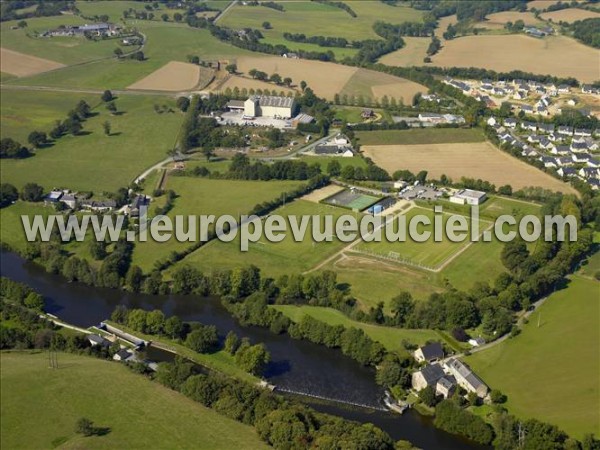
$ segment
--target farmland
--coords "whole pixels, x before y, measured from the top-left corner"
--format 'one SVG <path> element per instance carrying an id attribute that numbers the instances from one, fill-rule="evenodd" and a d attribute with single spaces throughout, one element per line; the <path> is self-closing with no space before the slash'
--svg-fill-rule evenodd
<path id="1" fill-rule="evenodd" d="M 228 214 L 238 217 L 242 214 L 247 214 L 256 204 L 277 198 L 283 193 L 299 187 L 302 183 L 298 181 L 270 181 L 266 182 L 252 181 L 217 180 L 170 176 L 167 181 L 166 188 L 174 191 L 178 195 L 173 210 L 168 214 L 172 217 L 176 215 L 213 215 L 218 216 Z M 172 251 L 176 250 L 180 251 L 193 244 L 189 242 L 178 242 L 175 238 L 161 244 L 151 240 L 136 245 L 132 261 L 146 271 L 152 269 L 155 261 L 169 256 Z M 207 259 L 204 263 L 210 265 L 211 261 Z M 203 248 L 195 253 L 203 253 Z M 239 253 L 239 246 L 234 250 Z M 210 165 L 206 166 L 211 169 Z"/>
<path id="2" fill-rule="evenodd" d="M 246 448 L 264 448 L 253 428 L 222 416 L 179 394 L 132 372 L 121 364 L 88 357 L 62 353 L 58 355 L 59 370 L 49 370 L 47 353 L 2 353 L 1 357 L 2 404 L 1 441 L 3 448 L 23 449 L 60 447 L 65 448 L 187 448 L 191 442 L 200 447 L 213 449 Z M 84 437 L 74 433 L 75 422 L 82 417 L 90 418 L 96 426 L 108 428 L 108 432 L 100 436 Z M 144 426 L 132 426 L 138 422 L 143 417 Z"/>
<path id="3" fill-rule="evenodd" d="M 270 8 L 258 6 L 246 6 L 238 4 L 224 15 L 219 24 L 237 29 L 246 27 L 261 29 L 266 42 L 282 38 L 284 32 L 295 33 L 302 33 L 308 36 L 321 35 L 339 37 L 343 37 L 349 40 L 373 39 L 379 37 L 372 31 L 372 26 L 375 21 L 385 19 L 391 22 L 419 21 L 422 16 L 422 12 L 403 6 L 392 6 L 378 2 L 366 1 L 353 1 L 351 6 L 358 16 L 354 19 L 346 12 L 333 6 L 305 1 L 283 3 L 285 11 L 281 12 Z M 265 20 L 271 23 L 272 29 L 262 31 L 262 24 Z M 289 42 L 287 46 L 294 47 L 295 43 Z M 304 48 L 301 43 L 296 48 Z"/>
<path id="4" fill-rule="evenodd" d="M 60 187 L 98 192 L 111 191 L 128 184 L 143 170 L 166 157 L 166 152 L 173 148 L 182 118 L 180 113 L 156 113 L 153 107 L 157 101 L 154 97 L 121 95 L 115 102 L 121 115 L 112 115 L 100 104 L 100 99 L 90 103 L 96 115 L 87 119 L 83 125 L 83 132 L 77 136 L 66 135 L 57 140 L 54 145 L 38 150 L 34 157 L 18 160 L 3 160 L 1 169 L 2 179 L 19 187 L 28 182 L 33 181 L 47 188 Z M 64 119 L 68 110 L 61 111 L 63 105 L 69 104 L 72 109 L 79 99 L 87 97 L 75 94 L 28 91 L 2 91 L 2 113 L 5 114 L 4 104 L 10 105 L 8 111 L 12 111 L 7 129 L 3 127 L 2 132 L 12 136 L 11 130 L 19 130 L 15 137 L 24 136 L 34 129 L 22 128 L 20 124 L 29 122 L 28 112 L 20 101 L 40 106 L 42 112 L 32 111 L 36 125 Z M 112 130 L 110 136 L 105 135 L 102 124 L 109 120 Z M 162 98 L 158 101 L 175 109 L 174 100 Z M 59 95 L 65 96 L 65 101 L 52 102 Z M 43 131 L 50 131 L 42 126 Z"/>
<path id="5" fill-rule="evenodd" d="M 600 420 L 597 406 L 600 400 L 598 377 L 600 370 L 598 358 L 600 338 L 599 332 L 600 300 L 597 294 L 600 287 L 598 282 L 574 274 L 567 288 L 558 291 L 550 296 L 546 303 L 533 313 L 520 335 L 485 351 L 470 356 L 466 360 L 487 383 L 499 389 L 508 396 L 507 408 L 511 413 L 524 418 L 532 417 L 555 424 L 574 437 L 580 438 L 586 433 L 600 434 Z M 529 374 L 536 382 L 523 383 L 523 374 Z"/>
<path id="6" fill-rule="evenodd" d="M 562 182 L 519 160 L 496 148 L 487 141 L 477 143 L 422 144 L 412 145 L 363 145 L 362 150 L 366 156 L 372 158 L 375 163 L 390 173 L 400 169 L 407 169 L 413 171 L 427 170 L 430 177 L 437 180 L 443 174 L 455 180 L 459 180 L 463 177 L 478 178 L 491 182 L 498 186 L 509 184 L 515 189 L 519 189 L 529 186 L 538 186 L 556 191 L 567 193 L 575 193 L 574 189 L 567 184 Z"/>
<path id="7" fill-rule="evenodd" d="M 214 91 L 223 92 L 229 89 L 233 89 L 237 88 L 241 91 L 245 89 L 248 91 L 253 90 L 264 90 L 268 89 L 270 91 L 275 90 L 278 92 L 283 92 L 285 96 L 289 93 L 295 93 L 295 90 L 282 86 L 278 86 L 274 84 L 250 78 L 235 75 L 230 77 Z"/>
<path id="8" fill-rule="evenodd" d="M 423 64 L 423 59 L 427 56 L 426 52 L 431 41 L 430 39 L 423 37 L 402 37 L 406 45 L 401 49 L 385 55 L 379 59 L 380 63 L 392 66 L 419 66 Z"/>
<path id="9" fill-rule="evenodd" d="M 483 133 L 477 129 L 464 129 L 451 128 L 447 129 L 421 129 L 399 130 L 389 130 L 357 132 L 356 135 L 361 145 L 387 145 L 392 144 L 405 145 L 428 144 L 451 143 L 465 143 L 480 142 L 484 140 Z"/>
<path id="10" fill-rule="evenodd" d="M 563 22 L 571 23 L 580 20 L 584 20 L 590 18 L 596 18 L 600 17 L 600 13 L 588 10 L 581 9 L 577 8 L 569 8 L 567 9 L 540 14 L 542 18 L 556 23 Z"/>
<path id="11" fill-rule="evenodd" d="M 384 345 L 387 350 L 402 353 L 406 353 L 401 341 L 405 340 L 417 345 L 423 345 L 429 340 L 438 340 L 439 336 L 435 331 L 431 330 L 407 329 L 388 327 L 365 323 L 352 320 L 339 311 L 331 308 L 327 308 L 304 305 L 303 306 L 285 305 L 275 305 L 273 308 L 283 313 L 295 322 L 300 321 L 303 316 L 309 316 L 333 326 L 340 325 L 362 329 L 368 336 Z"/>
<path id="12" fill-rule="evenodd" d="M 193 64 L 171 61 L 161 68 L 133 84 L 128 87 L 130 89 L 152 90 L 175 91 L 191 90 L 200 82 L 200 67 Z"/>
<path id="13" fill-rule="evenodd" d="M 325 98 L 332 99 L 336 93 L 343 95 L 367 98 L 380 97 L 386 95 L 398 98 L 402 97 L 408 102 L 416 92 L 427 92 L 425 87 L 404 79 L 368 70 L 318 61 L 298 59 L 292 59 L 270 56 L 256 56 L 252 57 L 241 57 L 237 59 L 238 70 L 247 74 L 253 68 L 270 74 L 277 73 L 284 77 L 290 77 L 295 85 L 299 84 L 303 79 L 316 94 Z"/>
<path id="14" fill-rule="evenodd" d="M 485 21 L 481 23 L 484 27 L 494 29 L 503 28 L 506 23 L 510 22 L 514 23 L 519 20 L 523 21 L 525 26 L 544 26 L 543 22 L 535 17 L 533 13 L 527 12 L 507 11 L 491 14 L 490 14 Z"/>
<path id="15" fill-rule="evenodd" d="M 3 72 L 20 77 L 39 73 L 64 67 L 64 65 L 51 60 L 35 57 L 3 48 L 0 48 L 0 69 Z"/>
<path id="16" fill-rule="evenodd" d="M 21 216 L 26 215 L 30 217 L 37 215 L 44 217 L 53 212 L 51 208 L 46 208 L 39 204 L 19 201 L 9 207 L 3 208 L 0 217 L 0 242 L 9 246 L 13 249 L 21 252 L 26 249 L 27 243 L 23 228 Z"/>
<path id="17" fill-rule="evenodd" d="M 509 71 L 517 69 L 538 74 L 549 74 L 561 77 L 575 77 L 584 82 L 592 82 L 598 78 L 597 51 L 565 36 L 553 36 L 542 39 L 538 39 L 522 35 L 481 35 L 462 37 L 447 41 L 439 53 L 432 57 L 433 64 L 442 67 L 479 67 L 499 71 Z M 511 51 L 516 48 L 520 50 L 517 52 Z M 560 58 L 555 57 L 560 54 Z"/>

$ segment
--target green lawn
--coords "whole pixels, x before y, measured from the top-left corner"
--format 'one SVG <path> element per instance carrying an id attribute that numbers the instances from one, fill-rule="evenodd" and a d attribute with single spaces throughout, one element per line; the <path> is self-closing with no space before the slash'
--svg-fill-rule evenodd
<path id="1" fill-rule="evenodd" d="M 509 397 L 507 405 L 510 412 L 524 418 L 532 417 L 555 424 L 574 437 L 580 438 L 586 433 L 600 434 L 600 419 L 598 405 L 600 401 L 600 360 L 600 283 L 574 274 L 568 288 L 553 294 L 539 310 L 534 312 L 520 335 L 487 350 L 475 354 L 465 359 L 491 388 L 498 388 Z"/>
<path id="2" fill-rule="evenodd" d="M 24 251 L 27 243 L 21 219 L 21 215 L 26 215 L 32 218 L 36 215 L 46 216 L 51 213 L 55 213 L 53 209 L 49 207 L 45 207 L 40 203 L 32 203 L 19 201 L 14 204 L 0 210 L 0 242 L 7 244 L 16 251 Z"/>
<path id="3" fill-rule="evenodd" d="M 1 168 L 2 180 L 20 187 L 28 182 L 36 182 L 46 188 L 63 187 L 75 190 L 112 191 L 127 185 L 146 168 L 165 158 L 168 150 L 173 149 L 183 116 L 180 112 L 158 114 L 154 110 L 154 104 L 169 105 L 175 110 L 174 100 L 160 97 L 133 95 L 121 95 L 116 101 L 117 108 L 124 113 L 117 116 L 110 115 L 102 104 L 93 110 L 99 114 L 85 121 L 82 135 L 75 136 L 63 136 L 53 146 L 38 150 L 34 156 L 23 160 L 3 160 Z M 48 132 L 50 127 L 43 125 L 58 119 L 65 119 L 67 105 L 75 105 L 79 99 L 90 96 L 64 93 L 2 91 L 2 105 L 3 123 L 6 110 L 9 118 L 1 133 L 23 137 L 35 128 Z M 103 124 L 106 120 L 112 124 L 112 136 L 104 135 Z M 52 104 L 59 95 L 66 98 Z M 40 105 L 41 112 L 37 112 L 32 105 Z M 98 105 L 99 100 L 95 103 L 89 102 L 93 106 Z M 29 107 L 20 107 L 23 103 Z M 20 123 L 26 123 L 22 129 Z"/>
<path id="4" fill-rule="evenodd" d="M 300 321 L 303 316 L 307 315 L 326 323 L 330 325 L 342 325 L 346 327 L 353 327 L 362 329 L 368 336 L 384 345 L 387 350 L 407 353 L 402 345 L 402 341 L 406 340 L 414 344 L 421 345 L 425 344 L 429 340 L 439 340 L 439 336 L 434 330 L 417 330 L 388 327 L 364 323 L 352 320 L 339 311 L 331 308 L 326 308 L 313 306 L 275 305 L 274 308 L 280 311 L 287 316 L 294 322 Z"/>
<path id="5" fill-rule="evenodd" d="M 342 157 L 314 156 L 301 156 L 301 160 L 305 162 L 310 165 L 315 163 L 319 164 L 323 173 L 327 173 L 327 167 L 330 162 L 334 160 L 338 162 L 342 169 L 347 166 L 367 168 L 367 163 L 363 158 L 359 157 L 346 158 Z"/>
<path id="6" fill-rule="evenodd" d="M 171 176 L 167 180 L 166 189 L 174 190 L 178 197 L 175 201 L 175 205 L 169 216 L 183 215 L 186 219 L 190 215 L 213 215 L 218 216 L 228 214 L 238 217 L 242 214 L 247 214 L 256 204 L 277 198 L 283 193 L 293 190 L 303 184 L 299 181 L 253 181 L 215 180 L 202 178 L 180 177 Z M 146 242 L 136 243 L 133 259 L 133 263 L 140 266 L 144 271 L 152 270 L 155 261 L 166 257 L 173 251 L 180 251 L 192 245 L 188 242 L 179 242 L 174 238 L 160 244 L 150 239 Z M 203 268 L 210 268 L 216 263 L 201 256 Z M 155 207 L 152 203 L 149 211 L 152 216 Z M 203 254 L 204 249 L 199 249 L 195 254 Z M 228 266 L 228 261 L 224 259 L 222 263 Z M 193 255 L 185 260 L 193 259 Z M 239 246 L 234 250 L 239 252 Z M 210 164 L 205 167 L 211 168 Z"/>
<path id="7" fill-rule="evenodd" d="M 434 241 L 434 213 L 430 210 L 418 207 L 414 207 L 405 213 L 406 221 L 406 242 L 391 242 L 387 240 L 383 230 L 381 242 L 365 242 L 359 244 L 354 248 L 358 251 L 376 255 L 387 258 L 388 257 L 398 261 L 433 269 L 442 264 L 467 245 L 470 241 L 470 234 L 461 242 L 453 242 L 445 236 L 445 232 L 442 233 L 442 239 L 439 243 Z M 431 232 L 430 238 L 424 242 L 418 242 L 411 239 L 409 233 L 409 224 L 415 216 L 423 216 L 429 219 L 431 225 L 419 225 L 418 232 Z M 444 227 L 443 231 L 450 216 L 449 214 L 440 215 Z M 482 232 L 489 224 L 480 221 L 479 227 Z M 466 233 L 470 233 L 470 225 L 466 217 L 469 227 Z"/>
<path id="8" fill-rule="evenodd" d="M 485 140 L 481 130 L 477 129 L 439 128 L 431 129 L 390 130 L 370 131 L 358 131 L 356 135 L 361 145 L 389 145 L 393 144 L 404 145 L 427 144 L 479 142 Z"/>
<path id="9" fill-rule="evenodd" d="M 242 267 L 253 264 L 260 268 L 265 275 L 275 277 L 286 274 L 300 273 L 309 270 L 331 255 L 340 250 L 347 244 L 336 239 L 334 233 L 332 242 L 326 242 L 312 243 L 310 223 L 305 238 L 302 242 L 296 242 L 289 227 L 285 239 L 280 242 L 269 242 L 264 235 L 257 243 L 250 243 L 248 252 L 241 252 L 239 239 L 227 243 L 216 240 L 194 252 L 183 260 L 183 264 L 188 263 L 204 271 Z M 341 209 L 318 204 L 303 200 L 297 200 L 276 210 L 272 214 L 287 216 L 296 215 L 299 223 L 302 215 L 324 215 L 329 214 L 336 218 L 349 212 Z"/>
<path id="10" fill-rule="evenodd" d="M 180 449 L 193 447 L 209 449 L 256 448 L 268 448 L 258 437 L 253 428 L 222 416 L 181 395 L 130 371 L 120 363 L 64 353 L 58 354 L 59 369 L 49 369 L 47 353 L 3 353 L 1 355 L 1 416 L 1 447 L 9 449 L 36 449 L 49 448 L 80 449 L 129 448 Z M 103 436 L 84 437 L 74 432 L 76 421 L 82 417 L 90 418 L 96 426 L 109 428 L 109 432 Z"/>

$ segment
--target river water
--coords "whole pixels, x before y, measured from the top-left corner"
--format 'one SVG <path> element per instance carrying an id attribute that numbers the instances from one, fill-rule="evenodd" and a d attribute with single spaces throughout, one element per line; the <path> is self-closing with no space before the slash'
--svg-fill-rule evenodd
<path id="1" fill-rule="evenodd" d="M 167 316 L 175 314 L 185 321 L 198 321 L 216 326 L 222 336 L 231 330 L 241 337 L 247 337 L 254 342 L 264 342 L 271 354 L 272 360 L 265 375 L 269 382 L 283 389 L 325 397 L 331 399 L 371 406 L 372 409 L 352 407 L 335 402 L 324 402 L 305 397 L 297 397 L 318 410 L 361 422 L 373 423 L 390 434 L 395 439 L 404 439 L 425 450 L 434 449 L 452 450 L 485 448 L 471 443 L 433 427 L 431 418 L 422 416 L 411 410 L 400 416 L 382 409 L 383 390 L 374 383 L 374 370 L 360 365 L 337 350 L 327 348 L 305 341 L 294 340 L 287 335 L 276 335 L 265 329 L 254 327 L 243 327 L 232 318 L 217 298 L 171 295 L 167 296 L 132 294 L 117 290 L 92 287 L 77 283 L 69 283 L 61 276 L 49 274 L 39 266 L 24 260 L 14 252 L 0 251 L 1 275 L 31 286 L 46 299 L 46 311 L 70 323 L 84 327 L 95 325 L 108 318 L 118 304 L 124 304 L 130 308 L 161 309 Z"/>

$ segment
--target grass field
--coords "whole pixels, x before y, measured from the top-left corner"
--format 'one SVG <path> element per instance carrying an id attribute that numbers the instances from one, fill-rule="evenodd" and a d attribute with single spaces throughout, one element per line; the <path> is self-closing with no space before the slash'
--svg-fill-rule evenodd
<path id="1" fill-rule="evenodd" d="M 201 178 L 173 177 L 167 178 L 166 189 L 174 190 L 179 197 L 175 201 L 175 206 L 169 214 L 170 218 L 176 215 L 213 215 L 218 216 L 228 214 L 238 217 L 242 214 L 247 214 L 256 204 L 277 198 L 283 193 L 294 189 L 303 183 L 296 181 L 269 181 L 265 182 L 255 181 L 213 180 Z M 193 244 L 189 242 L 179 242 L 173 238 L 161 244 L 150 239 L 146 242 L 136 244 L 133 257 L 133 263 L 138 265 L 145 271 L 152 269 L 155 261 L 166 257 L 173 251 L 180 251 Z M 208 260 L 203 263 L 210 266 L 212 261 Z M 154 205 L 150 205 L 150 215 L 154 209 Z M 205 251 L 200 249 L 196 253 Z"/>
<path id="2" fill-rule="evenodd" d="M 35 156 L 22 160 L 3 160 L 1 168 L 2 180 L 20 187 L 27 182 L 36 182 L 46 188 L 63 187 L 75 190 L 112 191 L 127 185 L 143 170 L 166 157 L 166 152 L 173 148 L 183 116 L 179 112 L 158 114 L 153 109 L 154 104 L 167 105 L 176 110 L 173 99 L 137 95 L 133 96 L 122 95 L 115 102 L 122 115 L 111 115 L 102 105 L 93 110 L 99 114 L 85 121 L 82 135 L 76 136 L 63 136 L 53 146 L 38 150 Z M 2 91 L 3 134 L 24 140 L 27 134 L 35 129 L 50 130 L 42 125 L 66 118 L 66 113 L 82 98 L 89 99 L 89 95 L 27 91 Z M 110 121 L 112 128 L 110 137 L 104 134 L 103 125 L 104 121 Z M 8 126 L 4 126 L 4 114 L 9 115 Z M 89 102 L 93 107 L 99 104 L 99 98 L 93 103 L 92 98 Z M 22 126 L 31 123 L 32 128 Z"/>
<path id="3" fill-rule="evenodd" d="M 435 269 L 469 244 L 468 236 L 463 242 L 453 242 L 444 235 L 441 242 L 434 242 L 434 213 L 429 209 L 414 207 L 404 214 L 407 226 L 415 216 L 423 216 L 429 219 L 431 225 L 422 225 L 418 228 L 421 233 L 431 232 L 431 239 L 424 242 L 418 242 L 411 240 L 407 230 L 406 242 L 390 242 L 383 236 L 381 242 L 366 242 L 358 244 L 354 249 L 368 254 L 421 266 L 430 269 Z M 486 222 L 479 221 L 480 233 L 490 225 Z M 450 214 L 440 215 L 444 228 L 449 218 Z M 470 222 L 468 232 L 470 234 Z"/>
<path id="4" fill-rule="evenodd" d="M 401 144 L 405 145 L 426 144 L 453 143 L 463 143 L 480 142 L 484 140 L 483 133 L 478 129 L 456 129 L 452 128 L 444 129 L 434 129 L 387 130 L 375 131 L 362 131 L 356 132 L 356 137 L 358 138 L 361 145 L 380 145 Z"/>
<path id="5" fill-rule="evenodd" d="M 347 12 L 333 6 L 306 1 L 282 3 L 286 11 L 282 12 L 270 8 L 257 6 L 253 7 L 238 4 L 223 16 L 219 24 L 237 29 L 249 27 L 260 29 L 268 43 L 272 39 L 281 39 L 289 48 L 306 48 L 302 45 L 283 40 L 283 32 L 302 33 L 308 36 L 322 35 L 327 36 L 343 37 L 350 40 L 374 39 L 379 37 L 372 31 L 372 26 L 375 21 L 385 18 L 388 22 L 397 23 L 408 21 L 420 21 L 422 13 L 412 8 L 401 6 L 394 6 L 372 1 L 353 1 L 351 7 L 357 14 L 356 18 L 351 17 Z M 272 29 L 264 31 L 262 24 L 265 20 L 271 23 Z M 330 48 L 319 48 L 324 52 Z M 331 48 L 334 52 L 339 49 Z"/>
<path id="6" fill-rule="evenodd" d="M 402 37 L 406 45 L 401 49 L 385 55 L 379 59 L 380 63 L 392 66 L 419 66 L 423 64 L 423 59 L 427 56 L 426 52 L 431 41 L 429 38 L 423 37 Z"/>
<path id="7" fill-rule="evenodd" d="M 342 169 L 347 166 L 367 168 L 367 164 L 365 160 L 359 157 L 345 158 L 336 157 L 320 156 L 301 156 L 300 159 L 310 165 L 315 163 L 319 164 L 323 173 L 327 173 L 327 167 L 330 162 L 334 160 L 339 162 Z"/>
<path id="8" fill-rule="evenodd" d="M 2 209 L 0 215 L 0 242 L 7 244 L 12 248 L 18 251 L 24 251 L 27 244 L 20 215 L 27 215 L 31 217 L 37 215 L 46 216 L 54 211 L 50 208 L 46 208 L 41 204 L 18 201 L 14 204 Z"/>
<path id="9" fill-rule="evenodd" d="M 518 70 L 539 74 L 548 74 L 561 77 L 574 77 L 583 82 L 592 82 L 598 78 L 598 55 L 596 50 L 566 36 L 553 36 L 539 39 L 522 35 L 481 35 L 462 37 L 447 41 L 438 54 L 434 55 L 432 59 L 434 65 L 444 67 L 478 67 L 503 72 Z M 560 54 L 560 58 L 555 57 Z"/>
<path id="10" fill-rule="evenodd" d="M 384 345 L 387 350 L 402 353 L 408 353 L 402 345 L 402 341 L 406 340 L 414 344 L 423 345 L 429 340 L 439 340 L 439 336 L 434 330 L 406 329 L 382 326 L 355 321 L 349 318 L 339 311 L 335 309 L 304 305 L 303 306 L 287 305 L 274 305 L 273 308 L 283 313 L 293 321 L 297 322 L 307 315 L 330 325 L 342 325 L 348 328 L 351 327 L 362 329 L 368 336 Z"/>
<path id="11" fill-rule="evenodd" d="M 314 243 L 310 237 L 312 228 L 307 228 L 306 238 L 299 243 L 294 240 L 291 230 L 288 228 L 285 239 L 280 242 L 270 242 L 263 236 L 258 243 L 250 243 L 248 252 L 241 252 L 239 238 L 229 243 L 214 241 L 194 252 L 183 260 L 181 264 L 189 264 L 197 267 L 203 271 L 209 271 L 213 269 L 229 269 L 253 264 L 260 268 L 264 275 L 275 277 L 286 274 L 300 273 L 309 270 L 327 258 L 343 248 L 347 244 L 336 239 L 333 233 L 333 242 L 324 242 Z M 272 213 L 284 216 L 294 215 L 298 216 L 307 215 L 331 215 L 335 218 L 350 212 L 338 208 L 330 207 L 303 200 L 296 200 L 276 210 Z"/>
<path id="12" fill-rule="evenodd" d="M 1 355 L 1 382 L 2 399 L 1 444 L 3 448 L 20 449 L 62 448 L 66 449 L 135 448 L 163 448 L 178 449 L 189 448 L 191 442 L 197 448 L 223 449 L 240 448 L 269 448 L 259 440 L 253 428 L 222 416 L 179 394 L 132 372 L 121 364 L 89 357 L 58 353 L 59 370 L 48 369 L 47 353 L 2 353 Z M 110 431 L 103 436 L 82 437 L 74 432 L 76 420 L 87 416 L 97 427 L 107 427 Z M 144 427 L 138 426 L 143 419 Z"/>
<path id="13" fill-rule="evenodd" d="M 427 169 L 429 177 L 437 179 L 443 174 L 454 180 L 459 180 L 463 177 L 486 180 L 493 183 L 498 187 L 507 184 L 511 185 L 514 190 L 530 186 L 538 186 L 555 191 L 573 194 L 577 193 L 571 186 L 521 161 L 498 149 L 488 142 L 474 142 L 470 143 L 427 144 L 405 145 L 400 144 L 392 145 L 363 145 L 360 149 L 378 165 L 391 173 L 400 169 L 406 169 L 416 172 Z"/>
<path id="14" fill-rule="evenodd" d="M 535 418 L 555 424 L 574 437 L 580 438 L 586 433 L 600 434 L 600 420 L 598 406 L 600 399 L 600 363 L 598 357 L 600 350 L 600 295 L 600 283 L 574 274 L 568 287 L 553 294 L 539 310 L 534 312 L 520 335 L 494 347 L 470 356 L 466 360 L 484 381 L 493 387 L 499 389 L 508 396 L 507 409 L 522 418 Z M 525 382 L 524 375 L 531 381 Z"/>

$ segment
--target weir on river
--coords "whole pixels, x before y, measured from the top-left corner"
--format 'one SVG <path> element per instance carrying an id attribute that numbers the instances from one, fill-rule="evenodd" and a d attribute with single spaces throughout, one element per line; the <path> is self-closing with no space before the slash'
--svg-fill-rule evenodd
<path id="1" fill-rule="evenodd" d="M 379 411 L 388 411 L 388 409 L 378 405 L 369 405 L 361 403 L 350 401 L 345 400 L 337 398 L 332 398 L 320 395 L 297 391 L 287 388 L 277 387 L 273 390 L 276 392 L 278 391 L 280 392 L 309 397 L 326 401 L 331 402 L 339 403 L 362 408 Z"/>

